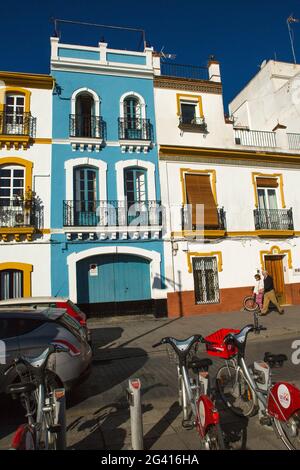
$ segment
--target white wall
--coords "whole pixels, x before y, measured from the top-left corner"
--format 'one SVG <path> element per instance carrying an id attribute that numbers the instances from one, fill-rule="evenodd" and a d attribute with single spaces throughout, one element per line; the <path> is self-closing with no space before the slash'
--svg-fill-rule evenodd
<path id="1" fill-rule="evenodd" d="M 12 243 L 0 242 L 0 263 L 11 262 L 33 264 L 33 269 L 31 276 L 32 296 L 47 296 L 51 295 L 51 285 L 50 276 L 51 272 L 50 265 L 50 243 L 44 243 L 30 242 L 22 243 L 18 242 Z"/>

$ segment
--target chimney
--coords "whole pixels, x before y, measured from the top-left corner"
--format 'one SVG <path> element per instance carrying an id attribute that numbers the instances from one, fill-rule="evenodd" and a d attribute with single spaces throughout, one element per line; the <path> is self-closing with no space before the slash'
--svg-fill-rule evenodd
<path id="1" fill-rule="evenodd" d="M 221 82 L 220 68 L 220 64 L 219 63 L 215 58 L 214 56 L 211 56 L 209 57 L 208 66 L 209 80 L 212 81 L 217 82 Z"/>

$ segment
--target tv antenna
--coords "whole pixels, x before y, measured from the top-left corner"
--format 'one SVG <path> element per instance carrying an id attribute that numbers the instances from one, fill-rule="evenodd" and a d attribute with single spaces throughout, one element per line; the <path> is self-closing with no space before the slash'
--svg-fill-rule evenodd
<path id="1" fill-rule="evenodd" d="M 162 46 L 161 51 L 160 49 L 159 56 L 163 59 L 172 59 L 172 60 L 176 58 L 176 54 L 169 53 L 165 53 L 164 50 L 164 46 Z"/>
<path id="2" fill-rule="evenodd" d="M 287 19 L 287 25 L 290 39 L 292 52 L 293 56 L 294 63 L 296 64 L 296 58 L 294 46 L 294 36 L 293 31 L 291 27 L 291 23 L 299 23 L 300 21 L 299 19 L 293 17 L 293 14 L 291 14 Z"/>

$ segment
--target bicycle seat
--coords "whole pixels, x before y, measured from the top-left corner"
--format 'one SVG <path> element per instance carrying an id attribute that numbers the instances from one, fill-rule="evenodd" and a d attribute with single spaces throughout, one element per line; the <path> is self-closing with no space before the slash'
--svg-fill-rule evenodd
<path id="1" fill-rule="evenodd" d="M 198 371 L 207 371 L 208 369 L 213 363 L 210 358 L 205 358 L 201 359 L 197 357 L 193 357 L 191 361 L 189 361 L 188 366 L 189 369 L 190 367 L 193 371 L 197 372 Z"/>
<path id="2" fill-rule="evenodd" d="M 34 383 L 30 382 L 25 382 L 23 383 L 11 384 L 7 386 L 6 392 L 9 394 L 16 394 L 29 393 L 33 392 L 36 388 L 36 386 Z"/>
<path id="3" fill-rule="evenodd" d="M 278 366 L 279 367 L 283 365 L 283 362 L 287 360 L 288 359 L 286 355 L 284 354 L 273 354 L 269 352 L 266 352 L 264 356 L 264 361 L 269 364 L 270 367 L 274 367 Z"/>

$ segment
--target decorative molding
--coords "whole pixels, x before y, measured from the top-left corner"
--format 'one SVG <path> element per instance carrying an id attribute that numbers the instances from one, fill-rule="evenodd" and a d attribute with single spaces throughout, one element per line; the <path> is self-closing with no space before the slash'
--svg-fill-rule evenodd
<path id="1" fill-rule="evenodd" d="M 207 253 L 193 252 L 188 252 L 187 255 L 188 272 L 191 273 L 192 273 L 192 257 L 208 257 L 217 256 L 218 260 L 218 272 L 220 272 L 224 269 L 223 268 L 222 251 L 214 251 L 212 252 Z"/>
<path id="2" fill-rule="evenodd" d="M 283 175 L 280 173 L 273 174 L 269 174 L 257 172 L 252 172 L 252 183 L 254 188 L 255 206 L 256 207 L 258 207 L 258 198 L 256 180 L 257 177 L 263 177 L 270 178 L 279 179 L 279 186 L 280 192 L 282 209 L 286 207 L 284 196 L 283 187 Z"/>
<path id="3" fill-rule="evenodd" d="M 25 190 L 32 190 L 32 174 L 33 162 L 17 157 L 6 157 L 4 158 L 0 157 L 0 166 L 7 165 L 15 165 L 25 167 Z"/>
<path id="4" fill-rule="evenodd" d="M 55 79 L 48 75 L 36 74 L 30 74 L 11 72 L 0 72 L 0 80 L 11 86 L 18 86 L 34 88 L 47 89 L 52 90 L 55 82 Z"/>
<path id="5" fill-rule="evenodd" d="M 233 149 L 225 149 L 189 147 L 172 146 L 166 145 L 161 145 L 159 153 L 160 159 L 166 161 L 181 161 L 192 162 L 207 161 L 212 162 L 214 157 L 214 163 L 227 162 L 232 162 L 235 164 L 244 164 L 247 162 L 251 161 L 251 164 L 259 166 L 262 163 L 271 165 L 270 166 L 286 164 L 294 164 L 295 168 L 299 168 L 300 162 L 300 152 L 297 154 L 278 153 L 254 151 L 245 150 L 245 151 Z"/>
<path id="6" fill-rule="evenodd" d="M 14 262 L 7 262 L 3 263 L 0 263 L 0 271 L 11 269 L 23 271 L 23 297 L 30 297 L 31 295 L 31 274 L 33 270 L 33 266 L 31 264 Z"/>
<path id="7" fill-rule="evenodd" d="M 262 269 L 265 269 L 265 261 L 264 257 L 270 255 L 268 256 L 276 255 L 280 255 L 284 256 L 287 255 L 288 259 L 288 265 L 289 269 L 293 269 L 292 260 L 291 250 L 289 249 L 285 250 L 281 250 L 280 247 L 276 246 L 274 246 L 268 251 L 260 251 L 260 261 Z"/>
<path id="8" fill-rule="evenodd" d="M 222 94 L 222 83 L 211 82 L 203 80 L 199 80 L 187 79 L 172 77 L 158 76 L 154 76 L 154 88 L 165 88 L 178 90 L 191 91 L 201 92 L 205 93 Z"/>
<path id="9" fill-rule="evenodd" d="M 76 89 L 73 93 L 71 99 L 71 114 L 74 115 L 76 114 L 76 100 L 77 96 L 83 93 L 87 93 L 91 95 L 93 98 L 95 107 L 94 108 L 94 112 L 96 117 L 100 116 L 100 105 L 101 99 L 95 91 L 86 87 L 82 87 L 84 88 Z"/>
<path id="10" fill-rule="evenodd" d="M 177 105 L 177 115 L 180 116 L 181 114 L 181 101 L 184 101 L 185 99 L 188 101 L 196 101 L 198 105 L 198 108 L 199 116 L 196 116 L 202 118 L 204 117 L 203 112 L 202 98 L 200 95 L 182 94 L 177 93 L 176 95 Z"/>

